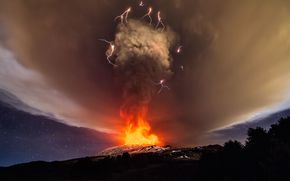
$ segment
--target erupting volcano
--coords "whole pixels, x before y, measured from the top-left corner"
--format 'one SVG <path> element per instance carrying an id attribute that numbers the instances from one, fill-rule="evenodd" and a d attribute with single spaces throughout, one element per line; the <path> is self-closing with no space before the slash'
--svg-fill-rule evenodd
<path id="1" fill-rule="evenodd" d="M 161 92 L 163 87 L 168 87 L 164 85 L 164 81 L 172 75 L 171 66 L 172 60 L 170 54 L 170 49 L 175 39 L 175 34 L 167 27 L 167 29 L 155 27 L 143 21 L 129 19 L 128 21 L 122 22 L 118 25 L 114 41 L 109 42 L 110 46 L 105 55 L 109 55 L 108 60 L 113 66 L 116 74 L 117 81 L 121 88 L 123 93 L 123 103 L 120 110 L 120 116 L 124 123 L 124 128 L 122 131 L 122 138 L 124 145 L 161 145 L 161 138 L 156 135 L 158 134 L 153 133 L 148 120 L 148 109 L 153 95 L 156 96 Z M 114 58 L 114 61 L 110 60 Z"/>
<path id="2" fill-rule="evenodd" d="M 151 128 L 148 121 L 146 117 L 147 113 L 147 108 L 142 108 L 144 109 L 139 110 L 136 115 L 131 115 L 121 111 L 121 116 L 126 122 L 127 127 L 124 130 L 124 144 L 127 145 L 157 145 L 161 144 L 159 137 L 155 134 L 151 133 Z"/>

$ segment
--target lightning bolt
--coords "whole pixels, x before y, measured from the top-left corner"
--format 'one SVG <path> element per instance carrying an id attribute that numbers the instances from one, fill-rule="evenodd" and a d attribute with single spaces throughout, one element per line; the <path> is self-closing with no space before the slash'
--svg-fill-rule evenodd
<path id="1" fill-rule="evenodd" d="M 128 9 L 124 11 L 121 15 L 115 17 L 114 19 L 115 21 L 119 19 L 120 19 L 120 20 L 122 24 L 124 22 L 124 18 L 126 23 L 127 23 L 128 15 L 131 10 L 131 7 L 128 8 Z"/>
<path id="2" fill-rule="evenodd" d="M 161 12 L 159 11 L 158 10 L 157 16 L 158 22 L 155 28 L 157 29 L 159 26 L 160 25 L 162 25 L 162 30 L 161 30 L 162 32 L 165 28 L 165 26 L 162 20 L 161 16 Z"/>
<path id="3" fill-rule="evenodd" d="M 110 47 L 109 52 L 110 53 L 106 53 L 108 63 L 114 66 L 118 66 L 117 65 L 113 63 L 110 59 L 113 55 L 115 50 L 115 45 L 111 42 L 105 39 L 99 39 L 99 40 L 108 44 L 109 44 Z"/>
<path id="4" fill-rule="evenodd" d="M 148 12 L 143 16 L 142 17 L 143 20 L 146 16 L 147 17 L 149 18 L 149 22 L 151 26 L 152 20 L 151 14 L 153 9 L 150 7 L 149 6 Z"/>

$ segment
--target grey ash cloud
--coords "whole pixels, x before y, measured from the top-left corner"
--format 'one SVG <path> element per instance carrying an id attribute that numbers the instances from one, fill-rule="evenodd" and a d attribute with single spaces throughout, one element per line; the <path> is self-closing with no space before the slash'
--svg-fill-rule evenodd
<path id="1" fill-rule="evenodd" d="M 205 141 L 203 135 L 210 130 L 226 126 L 242 120 L 247 120 L 253 113 L 277 105 L 289 95 L 290 80 L 289 76 L 290 58 L 289 52 L 290 42 L 290 4 L 286 1 L 274 1 L 248 0 L 237 2 L 233 2 L 225 0 L 220 1 L 182 0 L 149 1 L 153 8 L 153 20 L 158 9 L 162 14 L 163 22 L 171 27 L 178 35 L 184 51 L 179 56 L 172 54 L 175 60 L 171 68 L 176 72 L 169 81 L 171 91 L 154 97 L 149 117 L 152 121 L 152 127 L 168 134 L 168 142 L 190 144 Z M 72 124 L 105 131 L 117 131 L 120 125 L 119 108 L 122 103 L 122 91 L 117 90 L 115 75 L 110 64 L 107 63 L 104 53 L 106 49 L 97 39 L 102 38 L 114 37 L 117 24 L 113 21 L 114 17 L 131 5 L 134 11 L 130 14 L 130 18 L 139 18 L 148 10 L 138 7 L 137 1 L 95 1 L 85 0 L 57 1 L 17 0 L 13 1 L 3 0 L 0 3 L 0 20 L 1 44 L 5 44 L 2 48 L 8 49 L 14 59 L 1 56 L 0 63 L 0 88 L 12 93 L 27 104 L 40 110 L 62 117 L 66 124 Z M 170 57 L 165 57 L 160 65 L 167 70 Z M 184 72 L 175 71 L 180 64 L 184 65 Z M 119 64 L 124 61 L 122 52 L 119 52 Z M 121 41 L 115 43 L 124 46 Z M 148 42 L 144 35 L 143 42 Z"/>

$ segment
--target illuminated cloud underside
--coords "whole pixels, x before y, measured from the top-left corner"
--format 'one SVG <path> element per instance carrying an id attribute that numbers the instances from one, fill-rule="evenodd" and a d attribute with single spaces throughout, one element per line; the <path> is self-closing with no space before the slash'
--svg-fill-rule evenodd
<path id="1" fill-rule="evenodd" d="M 289 95 L 290 79 L 289 71 L 290 63 L 290 3 L 285 1 L 243 1 L 239 2 L 221 1 L 216 2 L 204 1 L 179 0 L 171 1 L 161 0 L 152 4 L 153 10 L 159 8 L 164 17 L 163 22 L 171 27 L 179 35 L 183 48 L 180 56 L 174 56 L 175 62 L 172 69 L 176 72 L 169 82 L 171 88 L 170 92 L 155 96 L 152 103 L 150 113 L 153 128 L 166 134 L 169 142 L 195 143 L 201 140 L 204 132 L 236 123 L 237 121 L 246 120 L 252 115 L 280 104 Z M 10 50 L 1 47 L 0 74 L 0 88 L 15 94 L 18 98 L 30 106 L 38 109 L 47 115 L 52 115 L 68 124 L 88 127 L 103 130 L 117 130 L 121 123 L 118 116 L 118 109 L 121 103 L 121 91 L 114 85 L 114 76 L 104 54 L 106 47 L 96 39 L 116 30 L 113 18 L 130 5 L 133 1 L 124 2 L 106 1 L 97 2 L 87 1 L 70 1 L 69 6 L 66 2 L 54 1 L 40 2 L 31 0 L 27 2 L 3 0 L 0 4 L 0 27 L 5 30 L 5 39 L 1 40 Z M 185 67 L 182 73 L 178 68 L 181 64 Z M 134 11 L 131 12 L 130 17 L 134 17 Z"/>

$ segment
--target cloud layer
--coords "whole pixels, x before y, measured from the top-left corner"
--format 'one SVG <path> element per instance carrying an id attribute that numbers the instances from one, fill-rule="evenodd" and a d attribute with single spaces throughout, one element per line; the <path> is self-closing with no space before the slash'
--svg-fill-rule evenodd
<path id="1" fill-rule="evenodd" d="M 290 3 L 283 1 L 271 1 L 249 0 L 239 2 L 223 1 L 160 0 L 152 2 L 155 23 L 157 10 L 161 10 L 163 21 L 173 29 L 179 36 L 183 49 L 180 55 L 173 54 L 174 61 L 172 68 L 174 73 L 170 81 L 171 90 L 154 97 L 150 111 L 154 131 L 157 129 L 168 137 L 168 142 L 197 143 L 201 141 L 206 142 L 203 138 L 204 133 L 210 130 L 228 125 L 247 118 L 251 114 L 280 103 L 288 93 L 290 84 L 289 68 L 290 64 Z M 0 88 L 10 92 L 29 105 L 49 114 L 56 115 L 68 124 L 73 124 L 98 129 L 117 130 L 122 123 L 118 116 L 118 109 L 121 104 L 122 92 L 116 84 L 111 65 L 107 63 L 105 55 L 106 48 L 97 40 L 101 38 L 112 39 L 116 30 L 116 25 L 113 19 L 131 4 L 133 11 L 129 16 L 139 18 L 148 10 L 138 6 L 138 2 L 134 1 L 69 1 L 38 1 L 34 0 L 22 1 L 15 1 L 1 0 L 0 5 L 0 38 L 1 42 L 0 63 Z M 180 65 L 184 65 L 184 72 L 179 69 Z"/>

